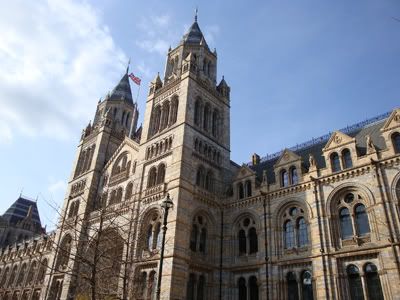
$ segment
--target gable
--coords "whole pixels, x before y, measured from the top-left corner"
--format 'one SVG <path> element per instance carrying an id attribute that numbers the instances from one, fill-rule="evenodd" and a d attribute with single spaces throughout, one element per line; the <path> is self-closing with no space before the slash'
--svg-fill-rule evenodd
<path id="1" fill-rule="evenodd" d="M 280 166 L 295 162 L 300 161 L 301 161 L 302 158 L 298 155 L 292 151 L 288 149 L 285 149 L 282 153 L 281 155 L 274 166 L 275 168 Z"/>
<path id="2" fill-rule="evenodd" d="M 382 132 L 390 130 L 395 128 L 400 127 L 400 109 L 395 109 L 388 118 L 385 123 L 381 130 Z"/>
<path id="3" fill-rule="evenodd" d="M 331 136 L 323 149 L 323 151 L 326 151 L 332 149 L 351 143 L 355 143 L 355 139 L 339 131 L 335 131 Z"/>
<path id="4" fill-rule="evenodd" d="M 256 173 L 247 166 L 248 165 L 243 164 L 239 169 L 235 178 L 234 181 L 237 181 L 246 178 L 250 176 L 254 176 L 255 174 Z"/>

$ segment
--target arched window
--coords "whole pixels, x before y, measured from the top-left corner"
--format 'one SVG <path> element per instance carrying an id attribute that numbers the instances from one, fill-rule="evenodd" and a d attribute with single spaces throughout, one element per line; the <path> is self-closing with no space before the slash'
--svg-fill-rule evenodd
<path id="1" fill-rule="evenodd" d="M 400 153 L 400 135 L 397 131 L 396 133 L 392 134 L 392 142 L 395 154 L 396 153 Z"/>
<path id="2" fill-rule="evenodd" d="M 23 263 L 19 271 L 19 272 L 16 284 L 18 285 L 16 286 L 21 286 L 23 284 L 24 278 L 26 274 L 27 264 L 25 263 Z"/>
<path id="3" fill-rule="evenodd" d="M 39 271 L 36 280 L 37 283 L 43 283 L 46 273 L 48 263 L 47 259 L 43 259 L 41 263 L 40 264 Z"/>
<path id="4" fill-rule="evenodd" d="M 166 167 L 165 169 L 165 164 L 161 164 L 158 166 L 157 177 L 157 182 L 155 183 L 159 184 L 163 183 L 165 180 L 165 173 Z"/>
<path id="5" fill-rule="evenodd" d="M 160 130 L 160 131 L 166 128 L 168 125 L 169 120 L 170 116 L 170 105 L 169 101 L 165 101 L 163 104 L 161 113 Z"/>
<path id="6" fill-rule="evenodd" d="M 351 168 L 353 166 L 352 161 L 351 154 L 350 150 L 346 149 L 345 148 L 342 152 L 343 165 L 345 169 L 347 168 Z"/>
<path id="7" fill-rule="evenodd" d="M 123 191 L 122 187 L 119 187 L 117 191 L 115 203 L 118 203 L 122 201 L 122 195 Z"/>
<path id="8" fill-rule="evenodd" d="M 257 300 L 259 299 L 259 295 L 257 279 L 255 276 L 251 276 L 249 279 L 249 283 L 248 283 L 250 295 L 250 300 Z"/>
<path id="9" fill-rule="evenodd" d="M 143 233 L 144 231 L 143 237 L 145 234 L 146 238 L 143 242 L 145 242 L 144 248 L 145 246 L 145 250 L 150 251 L 150 252 L 156 249 L 160 246 L 161 230 L 161 218 L 160 214 L 156 211 L 154 211 L 144 222 Z"/>
<path id="10" fill-rule="evenodd" d="M 238 227 L 238 237 L 239 255 L 246 255 L 253 254 L 258 252 L 258 240 L 256 226 L 255 222 L 252 218 L 246 217 L 239 222 Z"/>
<path id="11" fill-rule="evenodd" d="M 214 176 L 212 172 L 213 171 L 208 171 L 206 176 L 205 183 L 205 189 L 211 192 L 213 191 L 214 187 Z"/>
<path id="12" fill-rule="evenodd" d="M 187 300 L 194 300 L 195 293 L 195 289 L 196 277 L 193 273 L 189 275 L 189 278 L 187 286 Z"/>
<path id="13" fill-rule="evenodd" d="M 314 299 L 313 295 L 312 276 L 310 271 L 304 271 L 302 274 L 302 299 L 305 300 L 312 300 Z"/>
<path id="14" fill-rule="evenodd" d="M 10 287 L 14 285 L 14 282 L 17 274 L 18 268 L 18 267 L 19 266 L 15 265 L 12 270 L 12 272 L 10 278 L 8 282 L 8 287 Z"/>
<path id="15" fill-rule="evenodd" d="M 146 288 L 147 278 L 147 274 L 146 272 L 142 272 L 140 277 L 139 288 L 139 295 L 143 297 L 144 299 L 146 296 Z"/>
<path id="16" fill-rule="evenodd" d="M 213 111 L 212 120 L 212 135 L 215 137 L 217 137 L 219 132 L 219 116 L 219 112 L 216 110 Z"/>
<path id="17" fill-rule="evenodd" d="M 246 281 L 242 276 L 238 281 L 238 296 L 239 300 L 247 300 L 247 290 Z"/>
<path id="18" fill-rule="evenodd" d="M 201 106 L 200 101 L 202 100 L 198 99 L 197 99 L 195 103 L 194 114 L 194 121 L 195 125 L 199 126 L 201 123 Z"/>
<path id="19" fill-rule="evenodd" d="M 247 243 L 245 231 L 242 229 L 240 230 L 239 231 L 238 237 L 239 243 L 239 255 L 242 255 L 247 253 Z"/>
<path id="20" fill-rule="evenodd" d="M 207 103 L 204 107 L 203 125 L 203 129 L 206 131 L 210 130 L 209 129 L 210 117 L 210 105 Z"/>
<path id="21" fill-rule="evenodd" d="M 295 246 L 294 239 L 294 228 L 293 224 L 291 220 L 288 220 L 284 225 L 284 244 L 286 249 L 289 249 L 294 247 Z"/>
<path id="22" fill-rule="evenodd" d="M 341 232 L 341 238 L 344 239 L 351 238 L 353 235 L 353 231 L 352 227 L 351 218 L 348 208 L 342 208 L 339 213 L 340 226 Z"/>
<path id="23" fill-rule="evenodd" d="M 149 275 L 149 277 L 147 285 L 147 299 L 154 299 L 156 288 L 156 273 L 155 271 L 151 271 Z"/>
<path id="24" fill-rule="evenodd" d="M 200 237 L 199 250 L 200 252 L 205 253 L 206 246 L 207 234 L 207 230 L 206 228 L 202 228 L 201 231 Z"/>
<path id="25" fill-rule="evenodd" d="M 198 233 L 198 229 L 196 224 L 193 224 L 192 227 L 190 241 L 190 249 L 193 251 L 197 251 L 197 245 Z"/>
<path id="26" fill-rule="evenodd" d="M 347 273 L 351 300 L 364 300 L 364 296 L 363 291 L 362 284 L 360 276 L 358 267 L 354 265 L 349 265 L 347 268 Z"/>
<path id="27" fill-rule="evenodd" d="M 149 172 L 148 177 L 147 187 L 149 188 L 154 186 L 156 185 L 157 175 L 157 169 L 154 167 L 152 167 Z"/>
<path id="28" fill-rule="evenodd" d="M 171 104 L 171 111 L 170 116 L 169 125 L 176 123 L 177 119 L 178 109 L 179 101 L 177 96 L 175 96 L 172 101 Z"/>
<path id="29" fill-rule="evenodd" d="M 365 206 L 362 204 L 358 204 L 355 208 L 355 217 L 357 232 L 359 236 L 362 236 L 370 233 L 370 229 L 368 219 L 368 217 L 365 210 Z"/>
<path id="30" fill-rule="evenodd" d="M 4 271 L 3 276 L 1 278 L 0 287 L 4 287 L 8 278 L 9 268 L 10 267 L 6 267 Z"/>
<path id="31" fill-rule="evenodd" d="M 197 288 L 197 299 L 195 300 L 204 300 L 205 284 L 205 279 L 204 275 L 200 275 L 199 278 Z"/>
<path id="32" fill-rule="evenodd" d="M 288 185 L 288 174 L 286 170 L 285 169 L 281 171 L 281 186 L 283 187 L 287 187 Z"/>
<path id="33" fill-rule="evenodd" d="M 337 172 L 341 170 L 339 155 L 335 152 L 333 153 L 332 153 L 330 157 L 331 163 L 332 172 Z"/>
<path id="34" fill-rule="evenodd" d="M 239 182 L 237 186 L 238 186 L 238 193 L 239 199 L 243 199 L 244 197 L 244 190 L 243 183 Z"/>
<path id="35" fill-rule="evenodd" d="M 71 249 L 72 244 L 72 239 L 71 235 L 67 234 L 68 235 L 65 235 L 61 242 L 58 253 L 58 255 L 55 269 L 59 271 L 63 270 L 67 267 L 69 260 Z"/>
<path id="36" fill-rule="evenodd" d="M 288 300 L 299 300 L 298 287 L 296 278 L 294 273 L 293 272 L 289 272 L 287 275 L 287 285 L 288 291 L 287 289 L 288 296 Z"/>
<path id="37" fill-rule="evenodd" d="M 133 184 L 131 181 L 127 186 L 126 188 L 125 195 L 125 200 L 128 200 L 129 201 L 132 196 Z"/>
<path id="38" fill-rule="evenodd" d="M 30 266 L 29 272 L 27 278 L 27 285 L 32 285 L 34 281 L 34 276 L 36 275 L 37 269 L 37 262 L 35 261 L 33 261 Z"/>
<path id="39" fill-rule="evenodd" d="M 250 228 L 248 235 L 249 234 L 249 254 L 257 253 L 258 251 L 258 239 L 256 230 L 254 227 Z"/>
<path id="40" fill-rule="evenodd" d="M 247 180 L 245 184 L 246 196 L 247 197 L 251 197 L 252 195 L 252 188 L 251 181 L 249 180 Z"/>
<path id="41" fill-rule="evenodd" d="M 296 167 L 292 167 L 291 166 L 290 171 L 291 184 L 297 184 L 298 182 L 298 176 Z"/>
<path id="42" fill-rule="evenodd" d="M 197 171 L 196 178 L 196 185 L 203 188 L 205 187 L 205 172 L 203 167 L 201 166 L 200 165 Z"/>
<path id="43" fill-rule="evenodd" d="M 384 298 L 382 291 L 382 288 L 377 268 L 374 264 L 370 263 L 367 263 L 364 267 L 367 289 L 368 291 L 368 295 L 370 299 L 379 300 L 383 300 Z"/>
<path id="44" fill-rule="evenodd" d="M 298 238 L 297 244 L 299 247 L 303 247 L 307 245 L 308 243 L 308 231 L 306 222 L 304 218 L 302 217 L 300 217 L 297 221 L 297 240 Z"/>

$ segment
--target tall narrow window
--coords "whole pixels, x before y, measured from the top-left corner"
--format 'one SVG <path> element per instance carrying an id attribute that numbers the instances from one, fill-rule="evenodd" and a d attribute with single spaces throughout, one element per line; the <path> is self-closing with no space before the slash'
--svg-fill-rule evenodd
<path id="1" fill-rule="evenodd" d="M 294 229 L 292 221 L 287 221 L 284 225 L 284 237 L 285 247 L 286 249 L 293 248 L 294 246 Z"/>
<path id="2" fill-rule="evenodd" d="M 400 134 L 396 132 L 392 136 L 392 141 L 395 154 L 396 153 L 400 153 Z"/>
<path id="3" fill-rule="evenodd" d="M 126 200 L 130 200 L 130 199 L 132 195 L 133 183 L 129 183 L 127 186 L 125 194 L 125 198 Z"/>
<path id="4" fill-rule="evenodd" d="M 197 246 L 198 230 L 197 226 L 198 225 L 194 224 L 192 226 L 190 242 L 190 248 L 192 251 L 196 251 Z"/>
<path id="5" fill-rule="evenodd" d="M 247 253 L 247 244 L 245 231 L 242 228 L 239 232 L 238 236 L 239 242 L 239 255 L 242 255 Z"/>
<path id="6" fill-rule="evenodd" d="M 205 281 L 205 279 L 204 275 L 201 275 L 199 278 L 197 288 L 197 299 L 195 300 L 204 300 Z"/>
<path id="7" fill-rule="evenodd" d="M 308 271 L 304 271 L 302 274 L 302 299 L 305 300 L 312 300 L 314 299 L 313 294 L 312 280 L 312 276 L 310 272 Z"/>
<path id="8" fill-rule="evenodd" d="M 246 181 L 245 185 L 246 193 L 246 197 L 251 197 L 252 195 L 252 188 L 251 181 L 249 180 L 247 181 Z"/>
<path id="9" fill-rule="evenodd" d="M 257 279 L 255 276 L 251 276 L 249 279 L 249 284 L 250 296 L 250 300 L 258 300 L 259 298 L 259 293 Z"/>
<path id="10" fill-rule="evenodd" d="M 297 220 L 297 227 L 298 245 L 299 247 L 303 247 L 307 245 L 308 243 L 308 234 L 307 225 L 305 219 L 302 217 Z"/>
<path id="11" fill-rule="evenodd" d="M 212 135 L 215 137 L 219 136 L 218 135 L 219 130 L 218 129 L 219 118 L 219 114 L 217 110 L 215 110 L 213 111 L 212 122 Z"/>
<path id="12" fill-rule="evenodd" d="M 153 229 L 152 225 L 149 225 L 147 232 L 147 248 L 150 252 L 153 248 Z"/>
<path id="13" fill-rule="evenodd" d="M 179 102 L 178 97 L 175 96 L 172 101 L 171 104 L 171 111 L 170 116 L 169 125 L 175 124 L 177 120 L 178 110 Z"/>
<path id="14" fill-rule="evenodd" d="M 369 297 L 370 299 L 379 300 L 383 300 L 384 298 L 382 291 L 382 288 L 377 268 L 374 264 L 370 263 L 367 263 L 364 268 L 365 272 L 366 283 Z"/>
<path id="15" fill-rule="evenodd" d="M 165 164 L 161 164 L 158 166 L 157 175 L 157 179 L 156 183 L 159 184 L 163 183 L 165 180 L 165 173 L 166 167 L 165 169 Z"/>
<path id="16" fill-rule="evenodd" d="M 201 112 L 200 101 L 198 98 L 195 103 L 194 112 L 194 122 L 196 126 L 200 125 L 201 121 Z"/>
<path id="17" fill-rule="evenodd" d="M 332 153 L 330 157 L 331 163 L 332 172 L 337 172 L 341 170 L 339 155 L 335 152 L 333 153 Z"/>
<path id="18" fill-rule="evenodd" d="M 293 272 L 289 272 L 287 275 L 287 285 L 288 291 L 287 289 L 288 296 L 288 300 L 299 300 L 298 287 L 297 281 L 294 273 Z"/>
<path id="19" fill-rule="evenodd" d="M 283 187 L 287 187 L 289 182 L 288 179 L 288 174 L 286 170 L 282 170 L 281 173 L 281 186 Z"/>
<path id="20" fill-rule="evenodd" d="M 197 171 L 196 180 L 196 185 L 203 188 L 205 187 L 205 172 L 203 167 L 201 166 L 200 165 Z"/>
<path id="21" fill-rule="evenodd" d="M 246 281 L 242 276 L 238 281 L 238 296 L 239 300 L 247 300 L 247 292 Z"/>
<path id="22" fill-rule="evenodd" d="M 157 169 L 154 167 L 152 167 L 149 172 L 148 177 L 148 181 L 147 186 L 148 188 L 152 187 L 156 185 L 157 175 Z"/>
<path id="23" fill-rule="evenodd" d="M 206 245 L 207 236 L 207 232 L 206 228 L 202 228 L 201 231 L 200 237 L 199 250 L 200 252 L 205 253 Z"/>
<path id="24" fill-rule="evenodd" d="M 257 253 L 258 251 L 258 241 L 256 229 L 254 227 L 250 228 L 248 235 L 249 234 L 249 254 Z"/>
<path id="25" fill-rule="evenodd" d="M 206 104 L 204 107 L 203 125 L 203 129 L 206 131 L 210 130 L 209 129 L 210 117 L 210 108 L 209 104 Z"/>
<path id="26" fill-rule="evenodd" d="M 358 235 L 362 236 L 367 234 L 370 233 L 370 229 L 368 219 L 368 217 L 365 210 L 365 206 L 362 204 L 358 204 L 355 208 L 355 218 L 357 231 Z"/>
<path id="27" fill-rule="evenodd" d="M 194 300 L 195 290 L 195 283 L 196 279 L 195 274 L 190 274 L 187 286 L 187 300 Z"/>
<path id="28" fill-rule="evenodd" d="M 241 183 L 238 183 L 238 193 L 239 199 L 243 199 L 244 197 L 244 190 L 243 183 L 239 182 Z"/>
<path id="29" fill-rule="evenodd" d="M 352 227 L 351 218 L 349 211 L 347 208 L 342 208 L 339 213 L 340 224 L 341 234 L 342 239 L 344 239 L 351 238 L 353 235 L 353 231 Z"/>
<path id="30" fill-rule="evenodd" d="M 364 296 L 363 291 L 362 284 L 359 272 L 359 269 L 354 265 L 349 265 L 347 268 L 348 281 L 349 285 L 350 295 L 351 300 L 364 300 Z"/>
<path id="31" fill-rule="evenodd" d="M 345 149 L 342 151 L 342 155 L 344 168 L 351 168 L 353 166 L 352 162 L 351 153 L 348 149 Z"/>
<path id="32" fill-rule="evenodd" d="M 161 241 L 161 223 L 157 223 L 155 229 L 154 233 L 153 242 L 152 248 L 155 249 L 160 247 Z"/>
<path id="33" fill-rule="evenodd" d="M 297 184 L 298 182 L 298 176 L 296 167 L 291 167 L 290 171 L 291 183 L 292 184 Z"/>

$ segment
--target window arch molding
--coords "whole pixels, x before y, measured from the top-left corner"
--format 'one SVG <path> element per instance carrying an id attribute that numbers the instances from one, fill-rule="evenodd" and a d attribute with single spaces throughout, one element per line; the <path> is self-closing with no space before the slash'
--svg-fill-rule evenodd
<path id="1" fill-rule="evenodd" d="M 233 222 L 234 226 L 232 226 L 233 230 L 232 235 L 235 241 L 234 246 L 234 252 L 236 256 L 255 255 L 259 252 L 260 248 L 260 239 L 262 232 L 258 218 L 256 213 L 252 211 L 246 210 L 248 211 L 242 212 L 235 217 Z"/>
<path id="2" fill-rule="evenodd" d="M 400 153 L 400 133 L 397 131 L 395 131 L 390 134 L 390 141 L 393 151 L 393 153 L 397 154 Z"/>
<path id="3" fill-rule="evenodd" d="M 397 199 L 398 203 L 400 203 L 400 172 L 398 172 L 395 176 L 392 182 L 391 187 L 391 193 L 392 199 Z"/>
<path id="4" fill-rule="evenodd" d="M 344 183 L 333 190 L 327 199 L 327 214 L 332 230 L 333 245 L 337 248 L 350 244 L 358 243 L 358 239 L 366 239 L 362 242 L 369 241 L 374 237 L 374 232 L 376 232 L 375 223 L 373 217 L 369 212 L 368 207 L 375 203 L 375 199 L 369 189 L 363 185 L 358 183 Z M 362 206 L 364 207 L 364 212 L 356 208 Z M 348 216 L 344 216 L 347 214 L 346 209 L 348 210 Z M 354 236 L 356 240 L 353 239 Z"/>
<path id="5" fill-rule="evenodd" d="M 157 249 L 160 245 L 162 216 L 163 215 L 159 207 L 155 204 L 147 209 L 144 213 L 142 218 L 139 220 L 141 225 L 140 232 L 140 244 L 139 249 L 141 250 L 136 253 L 139 257 L 143 255 L 143 251 L 152 252 Z"/>
<path id="6" fill-rule="evenodd" d="M 124 152 L 120 154 L 114 163 L 112 167 L 111 173 L 111 177 L 120 173 L 127 170 L 129 172 L 131 157 L 129 152 L 128 151 L 124 151 Z"/>
<path id="7" fill-rule="evenodd" d="M 192 214 L 193 216 L 191 220 L 189 245 L 188 249 L 193 252 L 196 252 L 208 255 L 212 255 L 214 248 L 213 241 L 216 240 L 216 232 L 213 230 L 218 227 L 216 227 L 216 221 L 209 213 L 202 209 L 198 209 Z M 197 228 L 197 236 L 194 235 L 194 226 L 198 227 Z M 201 232 L 203 228 L 205 231 Z M 194 239 L 196 236 L 196 240 Z"/>
<path id="8" fill-rule="evenodd" d="M 277 216 L 274 220 L 274 226 L 279 229 L 278 244 L 279 249 L 304 248 L 306 247 L 310 249 L 311 240 L 310 225 L 309 220 L 313 219 L 314 217 L 312 210 L 309 204 L 297 198 L 289 198 L 275 209 L 273 213 Z M 284 227 L 287 221 L 291 221 L 293 228 L 293 247 L 285 247 L 285 232 Z M 288 211 L 294 208 L 297 208 L 298 212 L 296 214 L 290 215 Z M 302 217 L 304 220 L 304 224 L 307 227 L 303 229 L 299 223 Z"/>

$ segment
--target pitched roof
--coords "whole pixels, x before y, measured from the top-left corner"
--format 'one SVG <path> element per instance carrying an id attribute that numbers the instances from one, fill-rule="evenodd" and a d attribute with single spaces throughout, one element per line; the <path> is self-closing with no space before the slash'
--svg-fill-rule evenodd
<path id="1" fill-rule="evenodd" d="M 3 215 L 2 218 L 11 225 L 15 225 L 19 222 L 25 219 L 29 211 L 30 207 L 32 207 L 31 211 L 32 215 L 32 221 L 36 224 L 41 227 L 41 222 L 36 202 L 22 197 L 21 195 L 8 209 Z"/>
<path id="2" fill-rule="evenodd" d="M 199 45 L 202 43 L 204 44 L 207 49 L 208 47 L 208 46 L 203 35 L 197 22 L 197 20 L 195 20 L 193 24 L 191 26 L 186 34 L 184 35 L 182 40 L 184 44 L 192 44 Z"/>
<path id="3" fill-rule="evenodd" d="M 124 100 L 129 103 L 133 105 L 133 100 L 129 79 L 128 73 L 125 73 L 121 80 L 120 81 L 107 97 L 107 99 L 112 101 L 115 100 Z"/>
<path id="4" fill-rule="evenodd" d="M 384 139 L 379 131 L 384 125 L 387 118 L 384 118 L 372 123 L 367 123 L 364 127 L 359 127 L 346 133 L 348 135 L 356 140 L 356 146 L 359 157 L 366 154 L 366 139 L 367 135 L 370 135 L 372 141 L 378 150 L 386 149 L 386 145 Z M 327 142 L 327 138 L 321 138 L 319 141 L 308 146 L 292 151 L 302 158 L 302 164 L 307 170 L 309 167 L 309 154 L 313 155 L 318 168 L 326 168 L 326 163 L 322 152 Z M 275 183 L 276 181 L 274 170 L 274 166 L 281 156 L 273 155 L 273 157 L 264 159 L 258 164 L 254 166 L 250 164 L 249 165 L 257 174 L 258 178 L 262 178 L 262 173 L 265 169 L 267 172 L 267 181 L 270 183 Z"/>

